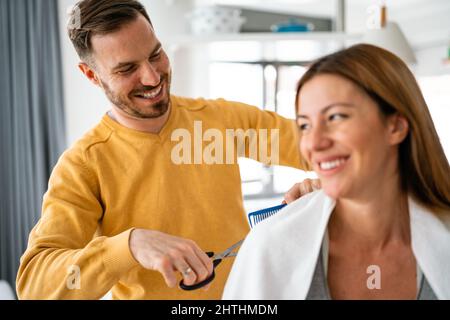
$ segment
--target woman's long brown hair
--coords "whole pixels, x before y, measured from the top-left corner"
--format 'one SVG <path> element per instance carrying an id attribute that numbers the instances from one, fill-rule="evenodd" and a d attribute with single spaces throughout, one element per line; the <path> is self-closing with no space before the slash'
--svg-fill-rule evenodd
<path id="1" fill-rule="evenodd" d="M 297 88 L 296 105 L 298 105 L 298 97 L 303 85 L 317 75 L 322 74 L 332 74 L 341 76 L 351 81 L 363 89 L 378 105 L 382 114 L 386 116 L 396 113 L 406 118 L 409 124 L 409 133 L 399 147 L 399 167 L 401 183 L 405 191 L 425 206 L 437 213 L 445 213 L 446 216 L 450 215 L 450 167 L 441 144 L 424 98 L 413 74 L 402 60 L 390 52 L 376 46 L 365 44 L 360 44 L 324 57 L 312 64 L 300 81 Z"/>

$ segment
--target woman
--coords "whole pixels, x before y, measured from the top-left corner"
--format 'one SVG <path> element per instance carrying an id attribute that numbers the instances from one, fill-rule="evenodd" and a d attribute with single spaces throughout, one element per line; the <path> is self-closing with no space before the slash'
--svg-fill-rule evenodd
<path id="1" fill-rule="evenodd" d="M 315 62 L 302 78 L 298 86 L 296 102 L 297 121 L 301 136 L 300 147 L 301 151 L 321 180 L 323 189 L 301 198 L 252 230 L 241 248 L 227 283 L 223 298 L 229 299 L 450 299 L 450 170 L 426 104 L 412 73 L 398 57 L 378 47 L 361 44 L 327 56 Z"/>

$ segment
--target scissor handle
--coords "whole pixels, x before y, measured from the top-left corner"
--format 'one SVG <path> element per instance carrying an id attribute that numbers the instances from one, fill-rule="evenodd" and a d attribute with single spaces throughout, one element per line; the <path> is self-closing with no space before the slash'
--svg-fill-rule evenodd
<path id="1" fill-rule="evenodd" d="M 181 289 L 188 291 L 195 290 L 200 288 L 203 287 L 211 282 L 215 277 L 215 271 L 213 270 L 212 274 L 209 277 L 202 281 L 198 283 L 191 285 L 185 285 L 183 281 L 184 280 L 181 280 L 179 285 Z M 223 259 L 216 259 L 214 260 L 213 261 L 213 265 L 214 269 L 220 264 L 222 260 Z M 206 253 L 210 258 L 214 256 L 214 252 L 206 252 Z"/>

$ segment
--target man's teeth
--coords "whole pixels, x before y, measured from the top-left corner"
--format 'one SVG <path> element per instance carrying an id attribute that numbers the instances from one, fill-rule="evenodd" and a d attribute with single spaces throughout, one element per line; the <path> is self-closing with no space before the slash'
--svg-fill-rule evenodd
<path id="1" fill-rule="evenodd" d="M 141 97 L 148 99 L 152 99 L 159 95 L 162 89 L 162 86 L 159 86 L 159 87 L 151 91 L 141 92 L 143 93 L 136 94 L 136 96 Z"/>
<path id="2" fill-rule="evenodd" d="M 344 158 L 340 158 L 342 159 L 337 159 L 332 161 L 322 162 L 319 163 L 321 169 L 324 170 L 329 170 L 337 167 L 344 163 L 345 163 L 346 159 Z"/>

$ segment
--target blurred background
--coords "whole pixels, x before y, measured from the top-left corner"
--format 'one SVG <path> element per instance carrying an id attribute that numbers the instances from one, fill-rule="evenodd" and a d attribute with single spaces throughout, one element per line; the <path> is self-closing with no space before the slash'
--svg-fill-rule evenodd
<path id="1" fill-rule="evenodd" d="M 446 0 L 269 0 L 142 0 L 148 10 L 157 34 L 171 61 L 173 71 L 172 94 L 191 97 L 220 98 L 244 102 L 294 119 L 294 100 L 296 84 L 309 62 L 321 56 L 360 42 L 374 43 L 398 54 L 412 69 L 423 91 L 447 157 L 450 152 L 450 1 Z M 1 0 L 0 5 L 0 82 L 1 142 L 0 268 L 0 294 L 0 299 L 15 296 L 6 283 L 13 287 L 20 257 L 25 248 L 29 232 L 40 217 L 42 196 L 46 189 L 49 175 L 60 154 L 97 123 L 108 109 L 109 103 L 102 91 L 88 82 L 77 68 L 78 58 L 66 33 L 69 12 L 76 0 Z M 280 203 L 283 194 L 295 183 L 315 174 L 284 167 L 269 168 L 249 159 L 240 159 L 245 206 L 250 211 Z"/>

